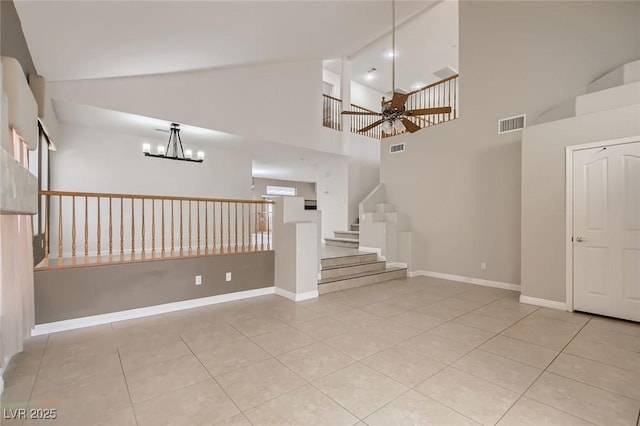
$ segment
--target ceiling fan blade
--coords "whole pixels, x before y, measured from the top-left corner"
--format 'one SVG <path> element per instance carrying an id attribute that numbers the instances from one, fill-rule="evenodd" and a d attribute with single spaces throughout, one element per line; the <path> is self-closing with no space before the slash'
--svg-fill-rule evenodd
<path id="1" fill-rule="evenodd" d="M 451 113 L 452 110 L 451 107 L 440 107 L 436 108 L 432 108 L 420 109 L 410 110 L 405 113 L 409 116 L 420 115 L 443 114 L 447 113 Z"/>
<path id="2" fill-rule="evenodd" d="M 403 117 L 401 120 L 407 130 L 411 133 L 413 133 L 421 129 L 422 128 L 407 118 Z"/>
<path id="3" fill-rule="evenodd" d="M 359 133 L 363 133 L 368 131 L 379 125 L 385 121 L 385 119 L 381 119 L 357 131 Z"/>
<path id="4" fill-rule="evenodd" d="M 391 101 L 391 108 L 394 109 L 402 109 L 409 95 L 407 94 L 403 94 L 398 92 L 394 92 L 393 97 Z"/>
<path id="5" fill-rule="evenodd" d="M 340 114 L 347 115 L 360 115 L 375 116 L 379 116 L 383 115 L 380 113 L 372 112 L 368 112 L 348 111 L 342 111 L 342 113 Z"/>

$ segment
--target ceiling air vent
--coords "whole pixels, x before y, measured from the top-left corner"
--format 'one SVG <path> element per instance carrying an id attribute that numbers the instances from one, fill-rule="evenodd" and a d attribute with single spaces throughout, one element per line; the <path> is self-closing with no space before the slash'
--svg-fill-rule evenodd
<path id="1" fill-rule="evenodd" d="M 526 125 L 526 114 L 516 116 L 502 119 L 498 121 L 498 134 L 502 134 L 511 132 L 523 129 Z"/>
<path id="2" fill-rule="evenodd" d="M 405 144 L 403 143 L 399 143 L 401 144 L 395 144 L 390 146 L 390 152 L 391 154 L 395 153 L 404 152 L 405 150 Z"/>
<path id="3" fill-rule="evenodd" d="M 457 70 L 456 70 L 449 66 L 446 67 L 437 71 L 433 73 L 436 76 L 441 79 L 445 79 L 453 76 L 458 74 Z"/>

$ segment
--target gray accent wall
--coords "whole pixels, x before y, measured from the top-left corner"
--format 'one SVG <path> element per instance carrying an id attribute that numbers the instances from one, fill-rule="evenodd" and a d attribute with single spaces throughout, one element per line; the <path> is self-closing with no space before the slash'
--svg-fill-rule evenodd
<path id="1" fill-rule="evenodd" d="M 274 286 L 274 251 L 262 252 L 186 258 L 47 270 L 35 270 L 34 284 L 36 324 L 40 324 L 188 300 Z M 202 285 L 195 286 L 195 275 L 202 275 Z M 232 272 L 232 280 L 226 283 L 225 276 L 227 272 Z"/>
<path id="2" fill-rule="evenodd" d="M 533 123 L 540 114 L 584 92 L 587 84 L 621 64 L 640 58 L 640 2 L 507 2 L 461 1 L 459 9 L 460 99 L 460 119 L 410 134 L 386 139 L 381 142 L 381 181 L 385 185 L 388 201 L 407 214 L 413 235 L 413 270 L 429 271 L 516 284 L 521 283 L 521 132 L 497 135 L 498 119 L 526 113 L 528 123 Z M 531 283 L 541 291 L 531 291 L 537 297 L 560 301 L 560 294 L 550 283 Z M 401 142 L 407 144 L 405 153 L 389 155 L 389 144 Z M 480 269 L 480 262 L 486 262 L 487 270 Z"/>

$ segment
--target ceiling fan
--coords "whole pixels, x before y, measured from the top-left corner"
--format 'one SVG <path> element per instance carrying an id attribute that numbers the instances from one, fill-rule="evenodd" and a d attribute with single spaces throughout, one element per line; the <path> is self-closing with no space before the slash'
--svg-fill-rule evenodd
<path id="1" fill-rule="evenodd" d="M 379 125 L 383 125 L 382 130 L 386 133 L 391 133 L 392 128 L 399 132 L 403 132 L 407 130 L 412 134 L 422 128 L 408 118 L 410 117 L 448 113 L 452 111 L 451 107 L 443 107 L 407 110 L 405 104 L 410 95 L 396 91 L 395 82 L 395 10 L 395 0 L 392 0 L 392 48 L 391 52 L 392 60 L 392 86 L 393 98 L 387 102 L 383 96 L 382 101 L 382 110 L 380 113 L 370 112 L 348 111 L 343 111 L 342 115 L 360 115 L 377 116 L 381 117 L 379 120 L 357 131 L 363 133 L 368 131 Z"/>

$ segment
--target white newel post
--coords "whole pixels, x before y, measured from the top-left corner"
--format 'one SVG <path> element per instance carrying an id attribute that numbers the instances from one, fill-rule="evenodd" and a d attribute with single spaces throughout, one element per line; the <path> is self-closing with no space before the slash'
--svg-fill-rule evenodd
<path id="1" fill-rule="evenodd" d="M 273 246 L 275 253 L 275 290 L 277 294 L 295 301 L 299 301 L 314 298 L 318 296 L 317 282 L 319 270 L 320 236 L 320 211 L 304 211 L 304 199 L 300 197 L 277 197 L 275 201 L 273 212 Z"/>

